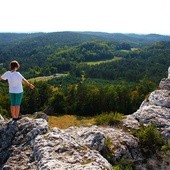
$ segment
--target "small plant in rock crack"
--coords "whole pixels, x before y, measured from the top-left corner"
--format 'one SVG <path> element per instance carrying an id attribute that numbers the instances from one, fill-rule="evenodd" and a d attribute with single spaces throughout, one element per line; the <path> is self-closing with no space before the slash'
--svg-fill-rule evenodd
<path id="1" fill-rule="evenodd" d="M 163 138 L 158 130 L 154 124 L 151 124 L 147 126 L 143 126 L 138 130 L 134 131 L 133 134 L 134 135 L 139 138 L 139 139 L 141 146 L 143 152 L 144 150 L 144 153 L 155 153 L 160 150 L 164 143 L 164 138 Z"/>

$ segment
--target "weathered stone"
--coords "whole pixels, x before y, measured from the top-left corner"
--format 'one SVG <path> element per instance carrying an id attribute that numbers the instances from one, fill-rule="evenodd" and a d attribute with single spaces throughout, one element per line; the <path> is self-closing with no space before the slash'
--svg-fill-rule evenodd
<path id="1" fill-rule="evenodd" d="M 130 128 L 134 129 L 138 128 L 138 125 L 142 124 L 147 125 L 153 123 L 155 124 L 160 131 L 162 135 L 168 139 L 170 139 L 170 91 L 168 90 L 155 90 L 143 101 L 140 107 L 136 112 L 131 115 L 128 115 L 126 119 L 124 121 L 123 119 L 124 126 Z M 137 119 L 138 123 L 134 123 Z M 136 126 L 133 125 L 135 124 Z"/>
<path id="2" fill-rule="evenodd" d="M 4 119 L 1 115 L 0 113 L 0 121 L 4 121 Z"/>
<path id="3" fill-rule="evenodd" d="M 138 144 L 138 139 L 129 133 L 117 128 L 105 127 L 91 126 L 93 127 L 71 127 L 67 129 L 63 130 L 57 129 L 59 128 L 54 128 L 49 131 L 48 130 L 47 122 L 43 119 L 31 119 L 26 117 L 16 122 L 10 121 L 6 124 L 4 123 L 1 127 L 1 137 L 2 135 L 0 146 L 1 146 L 0 155 L 1 160 L 0 167 L 3 169 L 9 169 L 13 170 L 20 169 L 29 169 L 33 170 L 38 169 L 44 170 L 49 169 L 67 169 L 71 170 L 84 169 L 92 169 L 101 170 L 106 169 L 110 170 L 113 168 L 110 164 L 102 155 L 104 150 L 109 147 L 112 158 L 113 162 L 118 160 L 122 158 L 122 157 L 127 158 L 136 159 L 141 158 L 141 155 Z M 109 146 L 108 145 L 106 140 L 109 140 Z"/>
<path id="4" fill-rule="evenodd" d="M 121 120 L 123 121 L 123 126 L 130 129 L 139 129 L 140 125 L 139 121 L 136 119 L 134 115 L 127 115 L 125 119 Z"/>
<path id="5" fill-rule="evenodd" d="M 170 108 L 170 91 L 168 90 L 156 90 L 152 92 L 148 98 L 148 101 L 150 105 L 162 106 L 168 108 Z"/>
<path id="6" fill-rule="evenodd" d="M 48 118 L 47 114 L 46 114 L 43 112 L 35 112 L 34 115 L 35 119 L 39 119 L 40 118 L 45 119 L 48 123 Z"/>
<path id="7" fill-rule="evenodd" d="M 26 169 L 35 170 L 39 169 L 43 170 L 52 169 L 68 169 L 72 170 L 81 169 L 94 169 L 98 170 L 107 169 L 112 169 L 112 167 L 106 159 L 96 150 L 94 150 L 81 143 L 80 144 L 80 140 L 75 139 L 73 135 L 66 132 L 57 128 L 52 129 L 49 132 L 48 129 L 47 122 L 43 119 L 32 119 L 25 117 L 20 120 L 16 122 L 10 121 L 7 123 L 1 124 L 0 133 L 0 169 L 22 170 Z M 101 138 L 100 134 L 96 140 Z"/>
<path id="8" fill-rule="evenodd" d="M 165 90 L 170 90 L 170 78 L 163 78 L 160 83 L 159 85 L 160 89 Z"/>
<path id="9" fill-rule="evenodd" d="M 48 169 L 55 169 L 53 168 L 66 170 L 67 169 L 71 170 L 82 169 L 89 169 L 87 168 L 99 170 L 106 169 L 112 169 L 112 167 L 108 162 L 107 160 L 102 157 L 98 151 L 92 150 L 78 142 L 72 135 L 67 133 L 63 130 L 62 130 L 55 128 L 52 131 L 43 136 L 38 136 L 35 141 L 33 145 L 33 155 L 34 159 L 38 162 L 37 166 L 39 167 L 37 168 L 43 170 Z"/>
<path id="10" fill-rule="evenodd" d="M 154 123 L 163 135 L 168 139 L 170 139 L 170 91 L 166 90 L 155 90 L 155 91 L 151 93 L 149 97 L 142 103 L 140 107 L 133 115 L 135 118 L 135 119 L 139 121 L 139 123 L 146 125 L 152 123 Z M 130 122 L 129 125 L 130 127 Z"/>
<path id="11" fill-rule="evenodd" d="M 10 121 L 5 124 L 4 122 L 3 126 L 1 123 L 0 132 L 0 167 L 4 167 L 5 169 L 10 168 L 15 169 L 13 170 L 20 169 L 28 169 L 28 166 L 27 166 L 29 158 L 32 152 L 31 145 L 32 141 L 33 142 L 37 135 L 40 135 L 48 132 L 48 125 L 46 121 L 42 119 L 30 119 L 26 117 L 20 120 L 16 121 Z"/>
<path id="12" fill-rule="evenodd" d="M 72 134 L 76 140 L 77 142 L 78 140 L 81 145 L 87 146 L 92 149 L 94 149 L 102 152 L 107 146 L 107 141 L 105 140 L 109 140 L 110 149 L 112 156 L 112 158 L 113 162 L 117 160 L 121 160 L 119 159 L 123 157 L 130 158 L 141 158 L 141 154 L 139 150 L 138 141 L 138 139 L 134 137 L 134 136 L 127 132 L 125 132 L 121 129 L 108 127 L 103 127 L 93 126 L 91 127 L 73 127 L 66 129 L 66 132 Z"/>
<path id="13" fill-rule="evenodd" d="M 70 134 L 78 141 L 83 145 L 85 145 L 92 149 L 100 151 L 105 147 L 105 138 L 106 138 L 104 133 L 101 131 L 99 131 L 97 126 L 94 126 L 90 127 L 71 127 L 65 130 L 65 132 L 69 133 Z"/>

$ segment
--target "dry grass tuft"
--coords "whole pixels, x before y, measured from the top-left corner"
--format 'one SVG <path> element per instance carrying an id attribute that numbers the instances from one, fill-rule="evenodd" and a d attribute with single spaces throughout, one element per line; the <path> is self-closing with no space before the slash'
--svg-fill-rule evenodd
<path id="1" fill-rule="evenodd" d="M 64 115 L 60 116 L 48 116 L 48 123 L 50 127 L 57 127 L 63 129 L 67 128 L 71 126 L 90 126 L 95 124 L 95 119 L 91 117 L 87 117 L 72 115 Z"/>

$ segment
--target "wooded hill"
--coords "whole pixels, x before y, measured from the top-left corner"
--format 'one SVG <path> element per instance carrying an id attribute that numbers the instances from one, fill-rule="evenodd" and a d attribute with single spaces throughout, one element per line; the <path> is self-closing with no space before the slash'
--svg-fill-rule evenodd
<path id="1" fill-rule="evenodd" d="M 112 59 L 115 57 L 120 57 L 124 59 L 130 58 L 130 63 L 137 62 L 137 65 L 142 65 L 142 72 L 148 72 L 148 67 L 149 69 L 151 65 L 143 67 L 150 58 L 157 58 L 158 54 L 156 53 L 162 53 L 162 49 L 167 54 L 168 43 L 165 43 L 165 41 L 170 41 L 170 36 L 157 35 L 153 34 L 148 35 L 126 34 L 116 34 L 89 32 L 58 32 L 54 33 L 33 33 L 27 34 L 5 33 L 0 33 L 0 63 L 2 63 L 7 67 L 9 62 L 13 59 L 16 59 L 23 63 L 21 70 L 25 72 L 27 77 L 33 77 L 37 76 L 54 74 L 58 72 L 62 72 L 74 70 L 75 68 L 74 66 L 81 62 L 96 61 Z M 164 72 L 169 63 L 165 62 L 164 68 L 162 71 L 162 67 L 157 71 L 160 73 Z M 123 60 L 118 63 L 114 63 L 119 65 L 115 67 L 122 66 L 122 62 L 126 62 L 124 63 L 128 62 Z M 156 44 L 152 44 L 160 41 L 164 41 L 164 43 Z M 117 76 L 113 75 L 111 78 L 117 79 Z M 166 54 L 165 60 L 169 60 L 166 57 L 168 57 Z M 127 63 L 128 68 L 132 67 Z M 160 60 L 155 62 L 160 64 Z M 150 75 L 150 76 L 154 73 L 154 69 Z M 103 78 L 104 76 L 94 76 Z M 158 60 L 163 57 L 159 56 Z M 134 67 L 132 72 L 135 72 Z M 140 60 L 138 62 L 133 60 Z M 124 67 L 127 72 L 126 66 Z M 109 63 L 111 66 L 113 63 Z M 106 75 L 106 80 L 108 77 Z M 155 63 L 152 63 L 153 66 Z M 159 76 L 162 77 L 162 74 Z"/>
<path id="2" fill-rule="evenodd" d="M 126 34 L 114 34 L 95 32 L 57 32 L 55 33 L 31 33 L 27 34 L 5 33 L 0 33 L 0 72 L 1 74 L 8 69 L 8 65 L 11 60 L 18 60 L 21 64 L 20 72 L 27 78 L 42 76 L 54 75 L 57 73 L 65 73 L 70 76 L 59 78 L 54 77 L 47 82 L 37 82 L 37 89 L 30 93 L 26 88 L 26 97 L 23 104 L 24 106 L 23 112 L 28 113 L 50 107 L 57 113 L 66 113 L 92 115 L 104 112 L 120 112 L 126 114 L 131 113 L 137 109 L 140 103 L 149 92 L 156 88 L 158 83 L 162 77 L 167 77 L 167 70 L 170 65 L 170 36 L 166 36 L 153 34 L 148 35 Z M 1 85 L 1 110 L 7 110 L 8 106 L 5 85 Z M 55 87 L 59 88 L 55 92 L 51 93 L 51 87 Z M 31 105 L 33 107 L 27 107 Z"/>

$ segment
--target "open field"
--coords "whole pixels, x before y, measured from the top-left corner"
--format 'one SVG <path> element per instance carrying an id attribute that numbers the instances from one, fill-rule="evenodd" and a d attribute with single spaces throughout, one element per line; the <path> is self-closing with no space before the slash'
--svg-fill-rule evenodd
<path id="1" fill-rule="evenodd" d="M 73 115 L 64 115 L 60 116 L 48 116 L 48 122 L 50 127 L 57 127 L 63 129 L 67 128 L 71 126 L 90 126 L 94 124 L 95 124 L 95 122 L 94 118 L 88 117 L 79 116 Z"/>
<path id="2" fill-rule="evenodd" d="M 139 50 L 139 48 L 131 48 L 131 51 L 135 51 Z"/>
<path id="3" fill-rule="evenodd" d="M 29 79 L 29 81 L 33 82 L 38 81 L 48 81 L 50 79 L 58 77 L 66 76 L 68 74 L 57 74 L 53 75 L 47 76 L 42 76 Z"/>
<path id="4" fill-rule="evenodd" d="M 113 59 L 100 61 L 88 62 L 82 62 L 88 65 L 93 65 L 105 63 L 116 61 L 118 61 L 122 59 L 122 57 L 114 57 Z"/>

